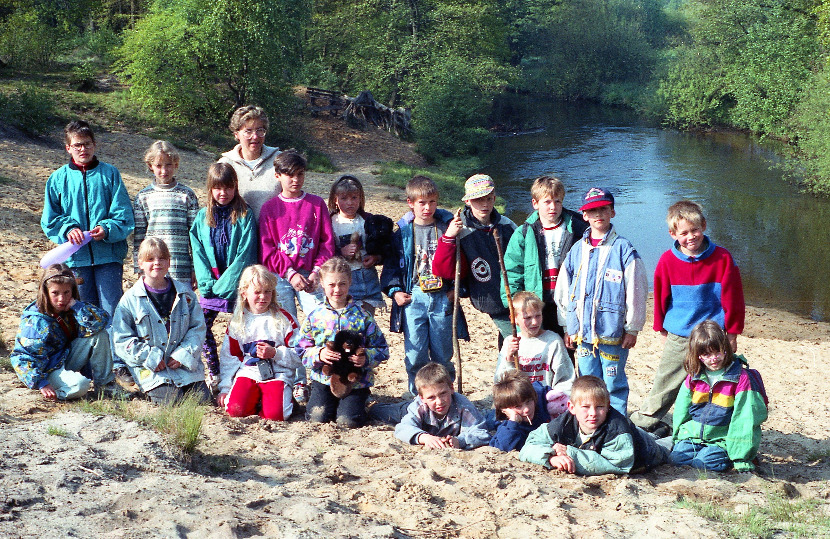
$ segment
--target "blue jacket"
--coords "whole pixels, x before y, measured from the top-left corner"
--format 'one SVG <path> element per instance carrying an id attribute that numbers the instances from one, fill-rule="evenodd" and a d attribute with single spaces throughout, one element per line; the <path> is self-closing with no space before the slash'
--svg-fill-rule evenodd
<path id="1" fill-rule="evenodd" d="M 115 310 L 113 317 L 113 337 L 116 353 L 128 366 L 141 390 L 146 392 L 163 384 L 171 384 L 181 387 L 204 380 L 204 365 L 201 359 L 201 347 L 205 339 L 206 329 L 203 313 L 196 296 L 188 284 L 172 280 L 177 295 L 171 311 L 169 333 L 148 296 L 143 279 L 139 279 L 124 295 Z M 166 368 L 159 372 L 154 372 L 160 362 L 170 357 L 182 364 L 178 369 Z"/>
<path id="2" fill-rule="evenodd" d="M 75 227 L 87 232 L 99 225 L 105 230 L 105 238 L 100 241 L 93 240 L 74 254 L 66 263 L 71 267 L 83 267 L 113 263 L 122 263 L 127 253 L 127 238 L 134 229 L 133 206 L 119 172 L 113 165 L 99 162 L 96 157 L 84 171 L 73 163 L 65 165 L 54 172 L 47 180 L 41 226 L 47 237 L 57 245 L 67 242 L 67 233 Z"/>
<path id="3" fill-rule="evenodd" d="M 48 374 L 63 367 L 70 351 L 71 343 L 55 318 L 38 310 L 34 301 L 23 310 L 20 326 L 10 358 L 11 363 L 22 382 L 32 389 L 39 389 L 48 384 Z M 76 301 L 70 309 L 77 323 L 78 337 L 89 337 L 106 328 L 110 320 L 108 313 L 93 304 L 80 301 Z"/>
<path id="4" fill-rule="evenodd" d="M 496 431 L 489 443 L 490 447 L 494 447 L 506 452 L 514 450 L 520 450 L 524 445 L 530 433 L 534 430 L 547 423 L 551 420 L 550 416 L 547 410 L 547 405 L 546 394 L 552 388 L 535 381 L 533 387 L 537 396 L 536 408 L 534 416 L 530 424 L 523 423 L 507 420 L 502 420 L 497 423 Z"/>
<path id="5" fill-rule="evenodd" d="M 403 322 L 406 306 L 400 308 L 394 300 L 394 294 L 399 291 L 411 294 L 414 271 L 414 214 L 410 210 L 397 222 L 398 228 L 393 235 L 393 243 L 395 256 L 385 260 L 380 279 L 382 288 L 386 295 L 392 299 L 392 308 L 390 314 L 390 331 L 394 333 L 401 333 L 403 329 Z M 439 234 L 443 233 L 453 218 L 453 214 L 447 210 L 437 209 L 434 215 Z M 459 306 L 458 337 L 469 341 L 466 322 L 462 311 Z"/>
<path id="6" fill-rule="evenodd" d="M 457 392 L 453 394 L 451 407 L 444 418 L 438 418 L 418 396 L 407 408 L 407 412 L 395 429 L 395 436 L 403 442 L 416 445 L 418 436 L 423 433 L 441 437 L 446 436 L 454 436 L 458 438 L 461 449 L 471 449 L 488 444 L 490 436 L 485 427 L 485 420 L 475 407 L 466 397 Z"/>
<path id="7" fill-rule="evenodd" d="M 643 261 L 630 242 L 617 234 L 613 226 L 595 248 L 590 243 L 590 228 L 585 231 L 583 238 L 572 247 L 565 260 L 559 274 L 555 290 L 555 299 L 558 307 L 559 321 L 569 335 L 584 343 L 617 345 L 621 343 L 624 333 L 637 335 L 645 324 L 648 281 Z"/>

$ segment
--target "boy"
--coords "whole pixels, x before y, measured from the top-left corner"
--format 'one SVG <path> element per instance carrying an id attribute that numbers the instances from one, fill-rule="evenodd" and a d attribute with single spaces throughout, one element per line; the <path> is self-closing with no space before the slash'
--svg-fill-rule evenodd
<path id="1" fill-rule="evenodd" d="M 334 255 L 334 236 L 331 221 L 325 201 L 321 197 L 302 191 L 308 161 L 295 150 L 288 150 L 279 154 L 274 161 L 276 179 L 281 187 L 281 193 L 262 205 L 259 220 L 262 264 L 278 276 L 276 289 L 279 304 L 297 320 L 297 309 L 295 297 L 304 313 L 308 314 L 324 300 L 319 284 L 320 266 Z M 298 368 L 293 397 L 301 404 L 306 404 L 308 397 L 305 368 Z"/>
<path id="2" fill-rule="evenodd" d="M 386 261 L 381 276 L 381 284 L 384 291 L 393 301 L 390 317 L 390 331 L 397 333 L 404 332 L 405 363 L 408 379 L 408 391 L 413 396 L 416 392 L 414 380 L 417 372 L 430 361 L 442 363 L 447 369 L 451 380 L 455 380 L 455 368 L 452 362 L 452 282 L 433 275 L 432 262 L 440 236 L 446 229 L 453 216 L 449 211 L 437 209 L 438 191 L 434 182 L 426 176 L 415 176 L 406 185 L 407 203 L 411 210 L 398 221 L 398 229 L 393 236 L 393 243 L 397 256 Z M 458 332 L 461 338 L 468 339 L 465 321 L 460 317 Z"/>
<path id="3" fill-rule="evenodd" d="M 504 339 L 513 335 L 508 310 L 501 301 L 500 265 L 493 230 L 497 229 L 501 239 L 502 249 L 506 247 L 517 225 L 494 209 L 496 196 L 494 183 L 491 177 L 483 174 L 475 174 L 465 182 L 464 210 L 451 221 L 438 244 L 433 263 L 433 271 L 435 275 L 444 279 L 454 279 L 456 259 L 456 242 L 460 241 L 461 253 L 461 277 L 470 295 L 470 300 L 475 308 L 489 315 L 499 331 L 498 344 L 500 349 Z"/>
<path id="4" fill-rule="evenodd" d="M 407 406 L 405 415 L 395 427 L 395 436 L 402 441 L 414 445 L 422 445 L 432 449 L 448 448 L 471 449 L 485 445 L 490 441 L 490 435 L 485 429 L 485 420 L 470 401 L 460 394 L 453 391 L 452 378 L 447 369 L 439 363 L 429 363 L 419 370 L 415 378 L 415 384 L 419 396 Z"/>
<path id="5" fill-rule="evenodd" d="M 518 353 L 519 369 L 526 374 L 530 382 L 539 382 L 563 394 L 568 394 L 575 376 L 573 365 L 569 358 L 562 338 L 552 331 L 543 329 L 542 320 L 543 303 L 533 292 L 523 291 L 516 294 L 514 301 L 516 321 L 521 333 L 520 337 L 510 337 L 506 339 L 499 356 L 494 378 L 494 382 L 498 382 L 504 373 L 514 368 L 512 356 Z"/>
<path id="6" fill-rule="evenodd" d="M 642 259 L 629 241 L 618 235 L 610 221 L 615 215 L 613 195 L 606 189 L 593 187 L 584 195 L 581 210 L 590 227 L 569 252 L 561 269 L 555 291 L 555 299 L 558 306 L 560 323 L 566 328 L 565 345 L 577 347 L 575 354 L 580 374 L 590 374 L 605 380 L 610 394 L 610 404 L 625 416 L 629 389 L 624 369 L 629 349 L 636 345 L 637 335 L 645 323 L 648 283 Z"/>
<path id="7" fill-rule="evenodd" d="M 521 290 L 531 291 L 544 301 L 543 327 L 564 336 L 563 327 L 558 323 L 554 292 L 561 264 L 575 242 L 582 236 L 588 225 L 579 214 L 563 207 L 565 188 L 560 180 L 551 176 L 543 176 L 536 179 L 531 188 L 533 212 L 511 238 L 504 256 L 508 282 L 512 295 Z M 503 281 L 501 290 L 503 305 L 508 306 Z"/>
<path id="8" fill-rule="evenodd" d="M 100 162 L 95 155 L 95 136 L 89 124 L 81 119 L 68 123 L 65 129 L 65 149 L 71 158 L 69 163 L 56 170 L 47 180 L 41 226 L 45 234 L 53 243 L 60 244 L 69 241 L 76 245 L 84 242 L 84 231 L 88 231 L 93 239 L 69 258 L 66 263 L 73 271 L 78 279 L 78 289 L 81 301 L 91 303 L 103 309 L 111 317 L 122 296 L 123 261 L 127 253 L 127 238 L 134 228 L 133 208 L 127 190 L 117 169 L 112 165 Z M 124 364 L 116 356 L 114 363 L 117 380 L 123 385 L 132 389 L 134 383 Z"/>
<path id="9" fill-rule="evenodd" d="M 706 234 L 706 221 L 700 205 L 684 199 L 672 205 L 668 210 L 667 221 L 674 246 L 662 255 L 655 270 L 654 285 L 654 328 L 666 338 L 663 355 L 655 376 L 654 385 L 639 411 L 630 417 L 638 426 L 661 437 L 671 432 L 670 426 L 661 420 L 674 403 L 681 385 L 685 379 L 684 360 L 691 331 L 696 325 L 708 319 L 715 320 L 726 332 L 733 350 L 737 350 L 737 336 L 744 328 L 745 306 L 739 269 L 727 250 L 714 244 Z"/>
<path id="10" fill-rule="evenodd" d="M 520 460 L 573 474 L 584 475 L 621 474 L 642 472 L 668 461 L 668 451 L 657 443 L 652 437 L 636 427 L 622 414 L 610 406 L 610 395 L 602 379 L 590 375 L 580 377 L 574 382 L 568 406 L 568 411 L 532 432 L 529 436 L 519 455 Z"/>

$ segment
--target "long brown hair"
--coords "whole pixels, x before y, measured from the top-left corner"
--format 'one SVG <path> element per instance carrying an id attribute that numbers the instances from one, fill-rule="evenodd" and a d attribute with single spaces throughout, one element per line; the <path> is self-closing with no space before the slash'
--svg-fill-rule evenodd
<path id="1" fill-rule="evenodd" d="M 76 300 L 80 300 L 79 293 L 75 276 L 71 269 L 66 264 L 53 264 L 44 269 L 41 277 L 36 304 L 38 311 L 45 314 L 52 315 L 58 314 L 54 310 L 49 299 L 48 284 L 57 284 L 70 285 L 72 297 Z"/>
<path id="2" fill-rule="evenodd" d="M 236 224 L 237 220 L 245 216 L 248 211 L 248 206 L 240 194 L 238 186 L 238 179 L 235 170 L 230 164 L 224 163 L 213 163 L 209 168 L 207 176 L 207 192 L 210 199 L 206 207 L 206 224 L 212 228 L 216 228 L 216 223 L 214 214 L 216 204 L 212 194 L 212 189 L 216 187 L 233 187 L 235 190 L 234 196 L 228 205 L 231 207 L 230 219 L 232 226 Z"/>
<path id="3" fill-rule="evenodd" d="M 696 325 L 689 337 L 689 345 L 684 363 L 684 367 L 687 373 L 693 376 L 698 375 L 704 367 L 698 356 L 702 355 L 724 352 L 723 368 L 728 368 L 734 360 L 734 353 L 726 333 L 715 320 L 706 320 Z"/>

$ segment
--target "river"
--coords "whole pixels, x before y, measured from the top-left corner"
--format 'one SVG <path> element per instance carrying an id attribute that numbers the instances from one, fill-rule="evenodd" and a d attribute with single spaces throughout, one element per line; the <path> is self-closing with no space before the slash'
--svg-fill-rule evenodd
<path id="1" fill-rule="evenodd" d="M 614 226 L 636 246 L 652 275 L 660 255 L 672 245 L 665 219 L 667 207 L 684 197 L 702 204 L 710 237 L 732 253 L 741 270 L 747 304 L 772 306 L 819 320 L 830 320 L 830 244 L 827 231 L 830 220 L 830 201 L 799 193 L 795 187 L 783 179 L 780 171 L 770 167 L 777 160 L 774 152 L 751 137 L 738 134 L 691 134 L 644 124 L 630 113 L 603 107 L 567 103 L 535 108 L 534 120 L 544 129 L 537 133 L 497 138 L 493 151 L 485 157 L 485 171 L 496 180 L 498 194 L 506 201 L 506 214 L 520 225 L 532 210 L 529 189 L 534 177 L 552 173 L 566 184 L 565 207 L 578 210 L 582 194 L 593 185 L 608 187 L 616 198 Z"/>

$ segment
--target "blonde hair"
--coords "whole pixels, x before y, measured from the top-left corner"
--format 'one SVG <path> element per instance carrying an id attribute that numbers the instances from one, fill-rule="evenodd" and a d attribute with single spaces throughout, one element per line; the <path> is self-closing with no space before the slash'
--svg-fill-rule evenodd
<path id="1" fill-rule="evenodd" d="M 681 220 L 685 220 L 695 226 L 702 228 L 706 227 L 706 220 L 703 214 L 703 209 L 698 203 L 688 200 L 682 200 L 675 203 L 669 207 L 666 220 L 671 233 L 676 232 Z"/>
<path id="2" fill-rule="evenodd" d="M 610 394 L 604 381 L 596 376 L 590 375 L 586 375 L 578 377 L 574 382 L 570 394 L 570 402 L 576 404 L 582 403 L 586 401 L 599 404 L 610 405 Z"/>
<path id="3" fill-rule="evenodd" d="M 365 194 L 361 182 L 353 176 L 345 175 L 339 178 L 332 186 L 327 204 L 330 214 L 333 215 L 340 211 L 337 205 L 337 197 L 355 192 L 359 193 L 359 205 L 357 213 L 361 215 L 365 213 Z"/>
<path id="4" fill-rule="evenodd" d="M 139 261 L 146 261 L 153 257 L 171 260 L 171 255 L 168 247 L 164 241 L 157 237 L 148 237 L 142 241 L 139 248 L 137 257 Z"/>
<path id="5" fill-rule="evenodd" d="M 72 297 L 76 300 L 80 300 L 76 277 L 71 269 L 65 264 L 52 264 L 42 271 L 36 304 L 37 309 L 42 313 L 51 315 L 56 314 L 51 304 L 49 297 L 48 285 L 53 284 L 70 285 Z"/>
<path id="6" fill-rule="evenodd" d="M 144 155 L 144 160 L 149 170 L 153 163 L 159 156 L 164 155 L 168 156 L 173 162 L 174 166 L 179 167 L 180 155 L 177 149 L 169 142 L 161 140 L 157 140 L 150 145 Z"/>
<path id="7" fill-rule="evenodd" d="M 434 181 L 428 177 L 420 175 L 416 175 L 407 182 L 405 190 L 407 199 L 411 201 L 415 201 L 419 198 L 425 198 L 433 195 L 438 196 L 438 188 Z"/>
<path id="8" fill-rule="evenodd" d="M 319 271 L 321 279 L 326 276 L 332 274 L 346 274 L 351 284 L 351 265 L 342 257 L 336 256 L 329 259 L 321 266 Z"/>
<path id="9" fill-rule="evenodd" d="M 237 108 L 232 115 L 230 121 L 229 126 L 230 132 L 235 133 L 242 128 L 246 123 L 253 120 L 261 122 L 264 129 L 268 130 L 269 126 L 269 120 L 264 110 L 260 107 L 252 105 L 248 105 Z"/>
<path id="10" fill-rule="evenodd" d="M 557 177 L 545 175 L 538 178 L 534 181 L 531 187 L 531 196 L 533 200 L 538 201 L 545 197 L 556 198 L 557 196 L 564 200 L 566 194 L 564 184 Z"/>
<path id="11" fill-rule="evenodd" d="M 693 376 L 698 375 L 704 367 L 698 356 L 703 355 L 724 352 L 723 368 L 728 368 L 734 360 L 734 353 L 726 333 L 715 320 L 706 320 L 696 325 L 689 336 L 689 344 L 684 363 L 684 367 L 687 373 Z"/>
<path id="12" fill-rule="evenodd" d="M 445 384 L 452 390 L 453 388 L 452 380 L 448 371 L 442 364 L 434 362 L 430 362 L 419 370 L 415 376 L 414 383 L 417 390 L 420 396 L 423 389 L 427 387 Z"/>
<path id="13" fill-rule="evenodd" d="M 510 370 L 503 373 L 499 381 L 494 384 L 493 389 L 493 403 L 495 410 L 495 415 L 497 420 L 501 420 L 506 419 L 503 409 L 517 407 L 530 400 L 536 402 L 537 396 L 532 384 L 526 375 L 522 372 L 515 370 Z"/>
<path id="14" fill-rule="evenodd" d="M 244 327 L 245 329 L 244 317 L 245 309 L 250 310 L 247 299 L 243 296 L 251 284 L 263 286 L 272 292 L 271 302 L 267 309 L 274 317 L 280 312 L 280 306 L 277 300 L 277 294 L 276 290 L 277 282 L 277 277 L 264 266 L 259 264 L 255 264 L 247 267 L 241 274 L 237 290 L 237 299 L 233 314 L 229 324 L 230 329 L 241 339 L 244 339 Z"/>
<path id="15" fill-rule="evenodd" d="M 212 189 L 219 186 L 226 187 L 233 187 L 235 190 L 234 196 L 228 205 L 231 207 L 230 218 L 231 225 L 236 224 L 237 220 L 245 216 L 248 211 L 248 206 L 240 194 L 238 187 L 238 178 L 234 168 L 230 164 L 224 163 L 214 163 L 210 165 L 207 176 L 206 188 L 210 200 L 206 207 L 206 223 L 210 228 L 215 228 L 216 224 L 214 213 L 216 204 L 212 197 Z"/>
<path id="16" fill-rule="evenodd" d="M 528 309 L 533 309 L 542 312 L 544 308 L 544 303 L 534 292 L 526 291 L 520 291 L 513 296 L 513 301 L 516 313 L 523 313 Z"/>

